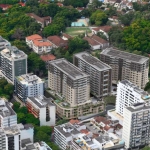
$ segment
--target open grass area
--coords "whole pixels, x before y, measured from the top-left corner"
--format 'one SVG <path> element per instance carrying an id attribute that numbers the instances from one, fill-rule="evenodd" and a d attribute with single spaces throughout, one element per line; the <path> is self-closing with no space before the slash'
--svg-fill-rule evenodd
<path id="1" fill-rule="evenodd" d="M 87 27 L 67 27 L 65 33 L 68 34 L 73 37 L 77 36 L 81 34 L 84 34 L 87 30 L 87 33 L 91 33 L 91 30 Z"/>
<path id="2" fill-rule="evenodd" d="M 103 98 L 104 102 L 106 105 L 110 104 L 115 105 L 116 101 L 116 96 L 112 95 L 108 96 L 107 96 Z"/>

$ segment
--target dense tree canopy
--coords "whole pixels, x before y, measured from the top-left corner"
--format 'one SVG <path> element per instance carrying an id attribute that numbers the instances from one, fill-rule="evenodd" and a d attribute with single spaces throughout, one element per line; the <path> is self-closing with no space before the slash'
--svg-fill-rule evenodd
<path id="1" fill-rule="evenodd" d="M 90 18 L 91 25 L 92 24 L 94 24 L 98 26 L 106 24 L 107 20 L 108 22 L 108 17 L 105 12 L 102 12 L 101 10 L 97 10 L 93 13 L 92 14 Z"/>
<path id="2" fill-rule="evenodd" d="M 74 7 L 86 7 L 87 3 L 88 5 L 89 0 L 64 0 L 64 3 L 63 1 L 64 5 L 69 6 L 70 5 Z"/>

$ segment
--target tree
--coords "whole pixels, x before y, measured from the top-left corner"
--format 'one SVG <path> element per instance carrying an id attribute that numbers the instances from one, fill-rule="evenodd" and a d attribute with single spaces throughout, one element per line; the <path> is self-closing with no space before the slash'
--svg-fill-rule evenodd
<path id="1" fill-rule="evenodd" d="M 13 105 L 13 109 L 16 113 L 20 111 L 19 110 L 21 104 L 18 102 L 14 102 Z"/>
<path id="2" fill-rule="evenodd" d="M 90 18 L 91 25 L 92 24 L 98 25 L 97 26 L 106 24 L 106 23 L 108 20 L 108 16 L 103 12 L 99 10 L 98 10 L 93 13 L 92 14 Z"/>
<path id="3" fill-rule="evenodd" d="M 27 0 L 26 5 L 27 6 L 38 6 L 38 1 L 36 0 Z"/>
<path id="4" fill-rule="evenodd" d="M 67 6 L 72 5 L 70 6 L 77 7 L 86 7 L 87 3 L 88 5 L 89 0 L 81 0 L 83 1 L 79 0 L 64 0 L 63 4 Z"/>
<path id="5" fill-rule="evenodd" d="M 1 78 L 0 80 L 0 84 L 1 88 L 5 88 L 3 87 L 6 86 L 8 83 L 6 79 L 5 78 Z"/>
<path id="6" fill-rule="evenodd" d="M 149 146 L 145 146 L 142 150 L 150 150 L 150 147 Z"/>

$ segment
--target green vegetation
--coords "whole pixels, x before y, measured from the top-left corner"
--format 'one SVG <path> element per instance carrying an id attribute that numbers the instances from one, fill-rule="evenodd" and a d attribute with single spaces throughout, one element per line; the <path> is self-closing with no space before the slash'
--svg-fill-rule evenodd
<path id="1" fill-rule="evenodd" d="M 103 100 L 105 104 L 106 105 L 111 104 L 115 105 L 116 101 L 116 96 L 110 95 L 111 96 L 107 96 L 103 98 Z"/>
<path id="2" fill-rule="evenodd" d="M 18 123 L 27 124 L 32 124 L 34 127 L 34 142 L 44 141 L 45 142 L 54 150 L 59 150 L 59 147 L 54 144 L 51 139 L 52 131 L 53 131 L 53 127 L 45 126 L 39 126 L 40 122 L 39 123 L 39 119 L 35 118 L 34 115 L 30 114 L 25 106 L 21 107 L 20 108 L 20 103 L 16 102 L 14 102 L 13 107 L 14 110 L 17 114 Z"/>
<path id="3" fill-rule="evenodd" d="M 20 0 L 0 0 L 0 4 L 12 4 L 10 5 L 15 4 L 20 2 Z"/>
<path id="4" fill-rule="evenodd" d="M 71 5 L 72 6 L 76 8 L 77 7 L 86 7 L 87 3 L 88 5 L 89 0 L 81 0 L 83 1 L 79 0 L 64 0 L 63 4 L 67 6 Z"/>
<path id="5" fill-rule="evenodd" d="M 106 13 L 100 10 L 95 10 L 97 11 L 93 12 L 90 18 L 91 25 L 92 24 L 94 24 L 98 26 L 103 25 L 105 25 L 108 20 L 108 17 Z"/>
<path id="6" fill-rule="evenodd" d="M 9 84 L 5 78 L 1 78 L 3 79 L 0 79 L 0 97 L 3 97 L 9 100 L 12 98 L 14 87 L 10 82 Z"/>
<path id="7" fill-rule="evenodd" d="M 67 33 L 69 35 L 73 37 L 78 36 L 84 34 L 85 36 L 85 33 L 91 33 L 91 30 L 87 27 L 68 27 L 67 29 L 66 27 L 65 33 Z"/>
<path id="8" fill-rule="evenodd" d="M 150 150 L 150 147 L 149 146 L 145 146 L 142 150 Z"/>

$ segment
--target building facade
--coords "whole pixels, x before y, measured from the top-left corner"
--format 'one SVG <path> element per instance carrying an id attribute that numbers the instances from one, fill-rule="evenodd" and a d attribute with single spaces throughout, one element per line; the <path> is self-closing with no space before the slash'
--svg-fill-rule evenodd
<path id="1" fill-rule="evenodd" d="M 43 95 L 44 93 L 44 81 L 37 76 L 32 74 L 31 72 L 30 74 L 26 74 L 19 76 L 15 77 L 15 89 L 14 91 L 16 95 L 21 101 L 26 102 L 27 97 L 34 97 L 39 95 Z"/>
<path id="2" fill-rule="evenodd" d="M 24 52 L 20 50 L 16 47 L 15 46 L 11 46 L 9 47 L 8 47 L 0 52 L 0 67 L 1 75 L 7 79 L 10 83 L 14 84 L 14 80 L 15 76 L 19 76 L 23 74 L 26 74 L 27 72 L 27 56 Z"/>
<path id="3" fill-rule="evenodd" d="M 40 97 L 28 97 L 26 103 L 27 108 L 29 112 L 33 114 L 36 118 L 39 118 L 40 122 L 40 126 L 55 126 L 56 116 L 56 111 L 55 106 L 52 102 L 52 99 L 51 98 L 47 98 L 43 96 L 38 96 Z"/>
<path id="4" fill-rule="evenodd" d="M 88 75 L 83 72 L 78 68 L 64 59 L 59 59 L 49 62 L 48 73 L 48 86 L 52 91 L 53 89 L 56 93 L 60 93 L 69 104 L 72 107 L 76 106 L 79 104 L 87 102 L 90 98 L 90 80 L 89 75 Z"/>
<path id="5" fill-rule="evenodd" d="M 17 115 L 13 109 L 12 110 L 12 106 L 11 103 L 4 101 L 6 100 L 0 99 L 0 127 L 8 127 L 12 126 L 17 125 Z"/>
<path id="6" fill-rule="evenodd" d="M 100 57 L 101 61 L 105 62 L 106 63 L 112 67 L 112 82 L 115 84 L 117 84 L 118 81 L 127 80 L 128 80 L 135 84 L 141 88 L 144 88 L 146 84 L 148 81 L 149 62 L 149 58 L 147 57 L 142 56 L 129 53 L 114 49 L 115 48 L 107 48 L 101 52 Z"/>
<path id="7" fill-rule="evenodd" d="M 73 59 L 74 65 L 75 65 L 79 68 L 84 72 L 90 75 L 90 89 L 92 94 L 98 98 L 102 98 L 100 97 L 105 96 L 111 93 L 111 88 L 112 80 L 111 78 L 112 70 L 110 66 L 100 61 L 100 60 L 86 52 L 83 52 L 75 54 Z"/>
<path id="8" fill-rule="evenodd" d="M 0 37 L 0 51 L 4 49 L 8 46 L 11 46 L 11 43 L 9 42 L 1 36 Z"/>
<path id="9" fill-rule="evenodd" d="M 137 103 L 129 107 L 125 108 L 124 113 L 123 131 L 123 135 L 122 138 L 125 142 L 125 146 L 127 149 L 130 148 L 138 148 L 138 150 L 140 146 L 142 146 L 146 145 L 150 143 L 150 132 L 149 134 L 150 128 L 150 120 L 149 122 L 150 114 L 150 106 L 146 106 L 145 103 Z"/>
<path id="10" fill-rule="evenodd" d="M 134 103 L 143 102 L 147 100 L 148 99 L 150 99 L 150 96 L 143 90 L 139 88 L 137 87 L 139 86 L 134 85 L 134 84 L 127 80 L 122 80 L 124 81 L 119 82 L 117 86 L 117 90 L 116 105 L 116 111 L 119 115 L 123 116 L 124 112 L 124 108 L 127 107 L 128 107 L 134 104 Z"/>

